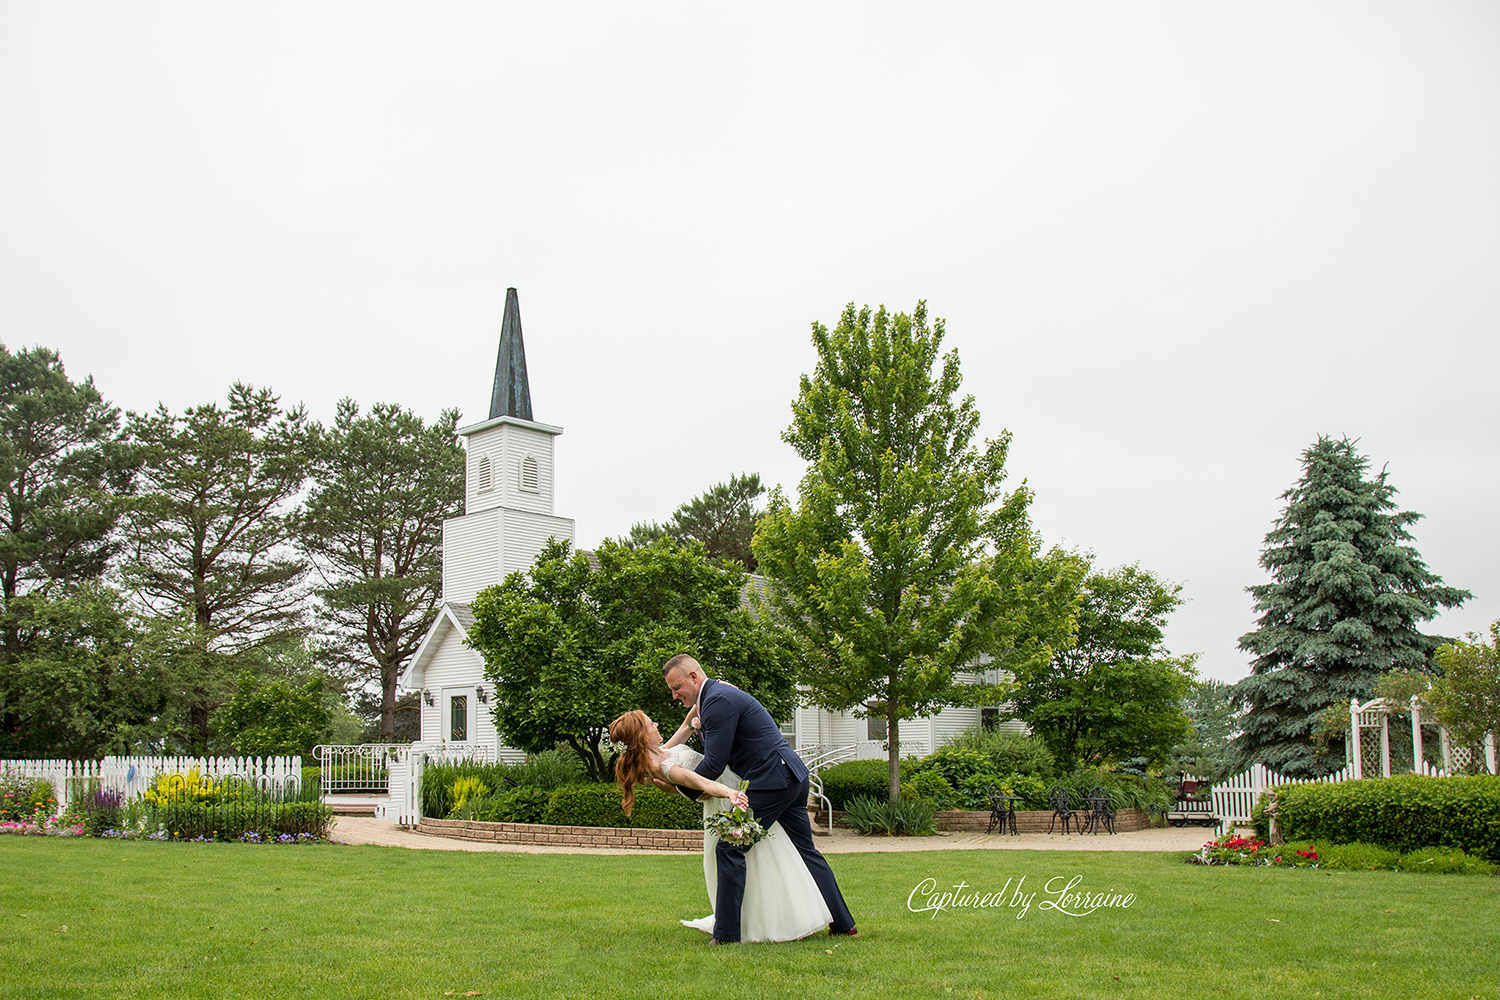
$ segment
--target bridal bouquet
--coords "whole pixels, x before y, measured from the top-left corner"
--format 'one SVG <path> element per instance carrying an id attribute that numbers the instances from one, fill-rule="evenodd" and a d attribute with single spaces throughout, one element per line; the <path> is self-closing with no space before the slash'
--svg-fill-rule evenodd
<path id="1" fill-rule="evenodd" d="M 708 817 L 704 821 L 704 830 L 714 832 L 720 840 L 738 846 L 748 848 L 766 837 L 767 831 L 754 817 L 753 811 L 748 806 L 742 807 L 736 806 Z M 749 785 L 749 781 L 741 781 L 738 788 L 742 792 L 747 792 Z"/>

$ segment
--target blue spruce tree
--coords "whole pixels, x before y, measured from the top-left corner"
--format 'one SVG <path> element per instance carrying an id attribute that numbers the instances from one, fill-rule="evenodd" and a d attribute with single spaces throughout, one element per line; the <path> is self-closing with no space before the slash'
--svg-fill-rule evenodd
<path id="1" fill-rule="evenodd" d="M 1239 639 L 1239 649 L 1255 655 L 1251 675 L 1235 686 L 1247 709 L 1235 747 L 1240 764 L 1262 763 L 1287 776 L 1311 778 L 1344 765 L 1337 755 L 1319 756 L 1311 737 L 1317 713 L 1328 706 L 1371 697 L 1378 678 L 1385 672 L 1404 668 L 1431 672 L 1431 655 L 1444 640 L 1422 634 L 1417 625 L 1473 596 L 1467 591 L 1445 586 L 1408 543 L 1414 539 L 1407 529 L 1422 515 L 1397 509 L 1385 472 L 1367 480 L 1368 459 L 1358 454 L 1351 440 L 1322 437 L 1303 453 L 1304 475 L 1283 497 L 1288 503 L 1266 540 L 1260 563 L 1272 576 L 1272 582 L 1248 588 L 1260 615 L 1257 628 Z"/>

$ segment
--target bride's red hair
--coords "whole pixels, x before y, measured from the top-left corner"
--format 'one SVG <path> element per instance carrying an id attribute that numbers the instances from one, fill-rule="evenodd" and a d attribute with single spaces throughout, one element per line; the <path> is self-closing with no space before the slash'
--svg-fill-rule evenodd
<path id="1" fill-rule="evenodd" d="M 651 768 L 648 723 L 646 714 L 640 710 L 632 710 L 621 715 L 609 725 L 609 734 L 613 742 L 625 744 L 625 750 L 617 756 L 615 763 L 615 779 L 622 793 L 622 810 L 628 818 L 632 812 L 636 786 L 646 780 Z"/>

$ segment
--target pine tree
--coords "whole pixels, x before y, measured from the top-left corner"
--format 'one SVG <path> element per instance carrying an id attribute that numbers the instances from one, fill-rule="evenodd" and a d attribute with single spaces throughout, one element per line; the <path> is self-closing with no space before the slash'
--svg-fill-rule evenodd
<path id="1" fill-rule="evenodd" d="M 454 434 L 459 411 L 447 410 L 430 426 L 414 413 L 394 404 L 376 404 L 366 416 L 351 399 L 340 401 L 336 421 L 319 442 L 312 490 L 297 524 L 302 544 L 324 584 L 315 590 L 322 601 L 322 618 L 333 630 L 339 663 L 362 680 L 373 680 L 381 686 L 378 733 L 383 741 L 395 741 L 396 688 L 402 665 L 414 653 L 437 615 L 442 586 L 442 522 L 463 512 L 465 455 Z"/>
<path id="2" fill-rule="evenodd" d="M 103 398 L 91 379 L 71 381 L 57 352 L 42 346 L 11 352 L 0 343 L 0 756 L 93 756 L 109 745 L 119 728 L 149 718 L 153 708 L 150 688 L 130 651 L 135 639 L 120 597 L 100 581 L 118 547 L 115 525 L 132 479 L 132 451 L 119 434 L 119 410 Z"/>
<path id="3" fill-rule="evenodd" d="M 301 406 L 283 412 L 276 395 L 237 382 L 230 390 L 227 408 L 211 403 L 191 408 L 179 417 L 162 406 L 152 413 L 129 415 L 129 430 L 141 461 L 137 493 L 125 520 L 124 577 L 151 611 L 184 627 L 184 643 L 168 660 L 174 703 L 186 716 L 185 738 L 197 752 L 207 746 L 211 713 L 233 695 L 237 675 L 260 651 L 300 639 L 305 633 L 302 580 L 308 567 L 293 547 L 295 524 L 290 512 L 306 478 L 314 433 Z"/>
<path id="4" fill-rule="evenodd" d="M 1272 576 L 1272 582 L 1247 588 L 1260 615 L 1257 629 L 1241 637 L 1239 648 L 1255 655 L 1251 674 L 1234 688 L 1248 708 L 1235 746 L 1241 763 L 1262 763 L 1288 776 L 1314 776 L 1338 768 L 1340 760 L 1319 757 L 1311 737 L 1317 712 L 1332 704 L 1347 704 L 1350 698 L 1369 699 L 1381 674 L 1401 668 L 1431 672 L 1432 654 L 1444 640 L 1421 634 L 1416 626 L 1473 596 L 1469 592 L 1445 586 L 1409 544 L 1414 538 L 1407 529 L 1422 515 L 1398 509 L 1385 471 L 1367 480 L 1368 459 L 1357 453 L 1353 440 L 1322 437 L 1303 453 L 1304 474 L 1283 497 L 1288 503 L 1266 540 L 1260 563 Z"/>
<path id="5" fill-rule="evenodd" d="M 681 505 L 666 523 L 643 522 L 633 525 L 629 534 L 617 540 L 628 547 L 644 547 L 664 536 L 670 536 L 682 543 L 695 540 L 703 544 L 710 559 L 738 561 L 747 571 L 755 572 L 758 566 L 751 545 L 759 514 L 753 505 L 766 492 L 757 472 L 732 476 L 728 482 L 717 483 L 704 493 Z"/>

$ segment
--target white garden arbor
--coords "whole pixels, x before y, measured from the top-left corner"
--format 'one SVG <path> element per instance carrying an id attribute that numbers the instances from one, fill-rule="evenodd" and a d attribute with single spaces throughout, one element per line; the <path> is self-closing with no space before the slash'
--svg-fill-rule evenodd
<path id="1" fill-rule="evenodd" d="M 1393 761 L 1393 739 L 1392 714 L 1407 713 L 1410 725 L 1395 727 L 1395 757 L 1399 772 L 1409 771 L 1429 775 L 1455 774 L 1471 770 L 1476 756 L 1482 753 L 1484 769 L 1492 774 L 1497 773 L 1495 734 L 1488 734 L 1482 749 L 1454 745 L 1445 729 L 1438 723 L 1430 708 L 1417 696 L 1412 696 L 1407 704 L 1377 698 L 1362 704 L 1356 698 L 1350 701 L 1351 733 L 1348 756 L 1353 779 L 1365 777 L 1366 760 L 1378 756 L 1380 776 L 1391 777 Z M 1436 735 L 1439 753 L 1433 755 L 1426 734 Z M 1370 771 L 1372 778 L 1376 773 L 1371 765 Z"/>

